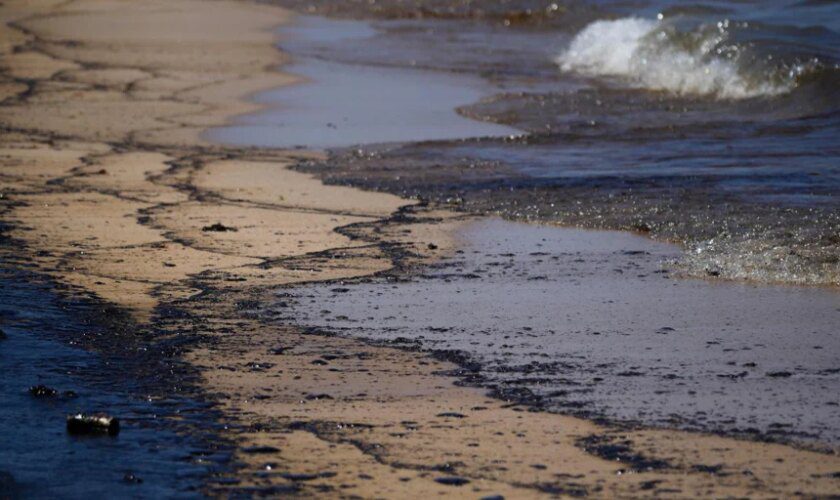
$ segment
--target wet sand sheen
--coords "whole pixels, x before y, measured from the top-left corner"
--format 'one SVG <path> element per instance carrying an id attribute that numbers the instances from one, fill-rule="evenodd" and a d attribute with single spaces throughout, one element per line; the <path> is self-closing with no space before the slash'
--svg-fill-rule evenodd
<path id="1" fill-rule="evenodd" d="M 294 62 L 283 69 L 300 77 L 301 83 L 257 94 L 255 101 L 267 108 L 262 111 L 236 118 L 232 125 L 209 130 L 205 135 L 207 139 L 224 144 L 281 148 L 300 147 L 323 149 L 361 144 L 518 135 L 522 132 L 510 127 L 471 120 L 456 113 L 455 108 L 474 103 L 492 92 L 492 87 L 478 78 L 429 71 L 345 64 L 309 57 L 295 57 L 294 47 L 299 45 L 338 44 L 345 40 L 370 37 L 376 32 L 365 23 L 354 21 L 336 21 L 313 17 L 297 19 L 294 26 L 281 29 L 281 47 L 290 46 Z"/>
<path id="2" fill-rule="evenodd" d="M 840 295 L 830 289 L 719 283 L 671 277 L 667 263 L 679 257 L 679 248 L 630 234 L 533 226 L 490 219 L 472 224 L 461 232 L 463 253 L 425 270 L 408 281 L 377 280 L 357 284 L 301 286 L 281 293 L 282 302 L 294 301 L 293 316 L 304 325 L 376 341 L 416 343 L 427 350 L 461 350 L 482 367 L 477 378 L 485 385 L 556 411 L 698 430 L 761 435 L 836 448 L 839 444 L 840 342 L 835 330 L 840 318 Z"/>

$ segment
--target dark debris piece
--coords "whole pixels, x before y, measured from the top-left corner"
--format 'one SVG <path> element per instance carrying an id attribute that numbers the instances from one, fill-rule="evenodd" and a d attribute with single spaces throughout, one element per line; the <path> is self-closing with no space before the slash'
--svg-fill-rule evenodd
<path id="1" fill-rule="evenodd" d="M 246 447 L 241 450 L 243 453 L 254 454 L 264 454 L 277 453 L 281 451 L 278 448 L 270 446 L 249 446 L 251 447 Z"/>
<path id="2" fill-rule="evenodd" d="M 235 232 L 239 230 L 234 227 L 226 226 L 221 223 L 216 223 L 211 225 L 202 227 L 202 231 L 207 232 Z"/>
<path id="3" fill-rule="evenodd" d="M 465 415 L 460 413 L 454 412 L 444 412 L 436 415 L 437 417 L 446 418 L 456 418 L 461 419 L 466 417 Z"/>
<path id="4" fill-rule="evenodd" d="M 54 397 L 58 395 L 58 391 L 54 389 L 44 385 L 37 385 L 29 388 L 28 392 L 34 397 L 44 398 L 49 397 Z"/>
<path id="5" fill-rule="evenodd" d="M 282 473 L 280 476 L 290 481 L 297 482 L 312 481 L 317 479 L 334 477 L 338 474 L 337 473 L 330 471 L 328 471 L 317 473 Z"/>
<path id="6" fill-rule="evenodd" d="M 311 393 L 306 395 L 305 399 L 308 400 L 330 400 L 334 399 L 331 395 L 324 393 Z"/>
<path id="7" fill-rule="evenodd" d="M 123 482 L 129 484 L 139 484 L 143 483 L 143 480 L 134 474 L 130 472 L 128 472 L 124 475 L 123 480 Z"/>
<path id="8" fill-rule="evenodd" d="M 470 480 L 462 477 L 452 476 L 448 476 L 444 477 L 439 477 L 434 479 L 437 483 L 449 486 L 462 486 L 470 483 Z"/>
<path id="9" fill-rule="evenodd" d="M 119 419 L 103 414 L 87 414 L 79 413 L 67 416 L 67 429 L 68 433 L 76 435 L 87 435 L 106 434 L 112 436 L 118 435 L 120 431 L 120 424 Z"/>

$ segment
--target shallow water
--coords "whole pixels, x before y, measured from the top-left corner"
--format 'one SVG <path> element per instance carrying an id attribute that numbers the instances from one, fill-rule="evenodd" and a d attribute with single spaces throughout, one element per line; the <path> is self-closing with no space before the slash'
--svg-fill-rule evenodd
<path id="1" fill-rule="evenodd" d="M 437 74 L 405 67 L 372 66 L 356 65 L 321 59 L 314 55 L 297 57 L 294 63 L 282 69 L 305 79 L 303 83 L 261 93 L 254 100 L 267 106 L 264 111 L 236 119 L 233 125 L 209 131 L 206 135 L 210 140 L 227 144 L 274 147 L 304 147 L 322 149 L 383 142 L 395 142 L 520 134 L 519 130 L 506 126 L 470 120 L 456 113 L 457 107 L 473 103 L 490 93 L 490 86 L 478 77 L 442 73 Z M 297 53 L 295 47 L 351 43 L 355 40 L 364 40 L 377 34 L 366 23 L 353 21 L 338 21 L 305 17 L 297 20 L 293 27 L 282 29 L 282 48 Z"/>
<path id="2" fill-rule="evenodd" d="M 521 0 L 505 2 L 417 2 L 307 2 L 316 12 L 361 18 L 372 17 L 374 33 L 343 42 L 300 43 L 289 46 L 292 53 L 354 68 L 410 68 L 435 74 L 482 77 L 495 95 L 459 108 L 464 116 L 529 132 L 518 137 L 422 142 L 428 136 L 416 136 L 406 144 L 334 150 L 330 162 L 303 166 L 326 180 L 444 201 L 459 201 L 464 209 L 514 218 L 607 229 L 643 229 L 653 236 L 682 243 L 687 250 L 681 266 L 696 276 L 719 276 L 756 281 L 824 285 L 840 285 L 840 41 L 838 4 L 788 1 L 690 4 L 683 2 L 559 2 L 555 12 L 550 3 Z M 289 114 L 283 119 L 307 121 L 306 114 Z M 380 143 L 373 134 L 362 142 Z"/>
<path id="3" fill-rule="evenodd" d="M 162 400 L 143 390 L 129 366 L 75 346 L 96 335 L 100 328 L 84 319 L 87 312 L 83 306 L 59 299 L 46 284 L 39 284 L 33 275 L 3 271 L 0 275 L 0 326 L 8 338 L 0 341 L 0 365 L 3 369 L 0 399 L 0 497 L 45 498 L 136 497 L 153 498 L 200 498 L 199 489 L 207 475 L 223 462 L 219 458 L 202 455 L 203 447 L 197 436 L 176 431 L 172 417 L 183 412 L 179 425 L 187 429 L 202 405 L 183 397 Z M 65 429 L 65 415 L 80 412 L 107 412 L 121 419 L 121 433 L 115 437 L 78 437 L 68 435 Z M 55 389 L 61 393 L 54 397 L 35 398 L 27 390 L 39 383 Z"/>
<path id="4" fill-rule="evenodd" d="M 481 366 L 476 374 L 483 385 L 496 388 L 501 395 L 529 400 L 552 410 L 681 428 L 763 435 L 793 441 L 840 445 L 840 336 L 840 294 L 817 288 L 753 286 L 671 278 L 669 262 L 680 254 L 677 248 L 625 233 L 551 228 L 491 220 L 476 223 L 463 233 L 464 252 L 408 280 L 313 285 L 282 290 L 279 296 L 292 308 L 267 306 L 266 313 L 293 318 L 296 323 L 342 334 L 433 350 L 462 350 Z"/>

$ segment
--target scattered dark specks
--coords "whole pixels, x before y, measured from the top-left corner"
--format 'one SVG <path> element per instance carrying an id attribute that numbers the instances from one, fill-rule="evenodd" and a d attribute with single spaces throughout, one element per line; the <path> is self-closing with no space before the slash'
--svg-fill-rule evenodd
<path id="1" fill-rule="evenodd" d="M 636 453 L 632 449 L 632 441 L 607 435 L 591 435 L 576 442 L 577 446 L 594 455 L 606 460 L 620 462 L 628 465 L 633 471 L 642 471 L 661 470 L 671 468 L 670 464 L 664 460 L 648 458 Z"/>
<path id="2" fill-rule="evenodd" d="M 281 451 L 278 448 L 270 446 L 249 446 L 251 447 L 246 447 L 241 450 L 243 453 L 252 454 L 264 454 L 277 453 Z"/>
<path id="3" fill-rule="evenodd" d="M 245 365 L 249 370 L 251 372 L 262 372 L 270 369 L 275 366 L 273 363 L 268 363 L 250 362 Z"/>
<path id="4" fill-rule="evenodd" d="M 437 417 L 446 418 L 459 418 L 457 419 L 465 418 L 466 416 L 460 413 L 454 412 L 444 412 L 436 415 Z"/>
<path id="5" fill-rule="evenodd" d="M 785 378 L 790 377 L 794 374 L 793 373 L 786 371 L 776 371 L 772 372 L 768 372 L 767 371 L 766 376 L 774 378 Z"/>
<path id="6" fill-rule="evenodd" d="M 435 481 L 441 484 L 449 486 L 462 486 L 471 482 L 468 479 L 460 477 L 454 476 L 447 476 L 445 477 L 441 477 L 435 478 Z"/>

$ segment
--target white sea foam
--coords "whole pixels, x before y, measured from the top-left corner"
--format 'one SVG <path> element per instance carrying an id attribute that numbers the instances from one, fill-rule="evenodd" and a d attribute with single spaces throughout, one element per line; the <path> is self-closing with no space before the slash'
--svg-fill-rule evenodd
<path id="1" fill-rule="evenodd" d="M 793 81 L 772 81 L 768 76 L 755 78 L 739 68 L 739 53 L 737 47 L 725 45 L 729 26 L 726 21 L 714 26 L 707 26 L 690 33 L 681 33 L 663 21 L 632 17 L 614 20 L 593 22 L 576 35 L 567 49 L 555 59 L 563 71 L 571 71 L 590 76 L 607 76 L 623 78 L 634 85 L 655 90 L 664 90 L 679 94 L 709 95 L 726 99 L 737 99 L 780 94 L 792 89 Z"/>

